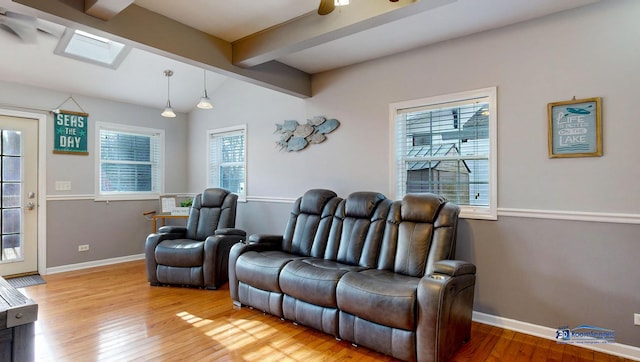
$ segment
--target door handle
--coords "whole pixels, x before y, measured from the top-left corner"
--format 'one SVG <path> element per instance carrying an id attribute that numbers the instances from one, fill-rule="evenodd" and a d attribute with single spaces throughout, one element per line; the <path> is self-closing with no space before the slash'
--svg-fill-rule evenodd
<path id="1" fill-rule="evenodd" d="M 35 204 L 34 203 L 30 201 L 30 202 L 27 203 L 27 209 L 29 210 L 33 210 L 35 206 Z"/>

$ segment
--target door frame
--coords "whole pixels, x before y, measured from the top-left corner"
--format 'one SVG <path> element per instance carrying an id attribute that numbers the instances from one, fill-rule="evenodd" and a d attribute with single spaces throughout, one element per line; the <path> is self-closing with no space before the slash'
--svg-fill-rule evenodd
<path id="1" fill-rule="evenodd" d="M 37 196 L 37 216 L 38 220 L 37 227 L 37 263 L 38 273 L 45 275 L 47 270 L 46 261 L 47 250 L 46 249 L 46 163 L 46 152 L 48 148 L 47 139 L 47 122 L 49 118 L 47 114 L 21 111 L 0 108 L 0 115 L 22 118 L 36 119 L 38 122 L 38 146 L 37 159 L 38 165 Z"/>

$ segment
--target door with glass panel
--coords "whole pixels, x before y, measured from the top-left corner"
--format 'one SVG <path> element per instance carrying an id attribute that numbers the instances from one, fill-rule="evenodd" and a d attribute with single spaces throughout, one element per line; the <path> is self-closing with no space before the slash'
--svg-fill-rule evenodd
<path id="1" fill-rule="evenodd" d="M 33 119 L 4 116 L 0 115 L 0 261 L 0 275 L 4 276 L 8 275 L 37 272 L 38 261 L 37 248 L 38 212 L 37 197 L 38 159 L 38 120 Z"/>

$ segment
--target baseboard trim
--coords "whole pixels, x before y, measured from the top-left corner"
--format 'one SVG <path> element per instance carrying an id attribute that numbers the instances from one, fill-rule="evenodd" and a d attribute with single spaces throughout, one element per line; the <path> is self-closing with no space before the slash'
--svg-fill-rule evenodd
<path id="1" fill-rule="evenodd" d="M 516 320 L 501 317 L 474 311 L 472 317 L 473 321 L 523 333 L 546 339 L 555 340 L 556 329 L 533 324 Z M 581 344 L 577 346 L 629 359 L 640 361 L 640 348 L 619 343 L 603 344 Z"/>
<path id="2" fill-rule="evenodd" d="M 49 268 L 46 269 L 46 274 L 54 274 L 64 272 L 79 270 L 96 267 L 109 265 L 132 261 L 144 259 L 145 255 L 143 254 L 138 254 L 134 255 L 113 258 L 94 261 L 72 264 Z"/>

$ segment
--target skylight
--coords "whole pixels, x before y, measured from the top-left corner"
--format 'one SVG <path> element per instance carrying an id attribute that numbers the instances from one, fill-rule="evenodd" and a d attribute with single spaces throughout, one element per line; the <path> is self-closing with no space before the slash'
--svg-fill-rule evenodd
<path id="1" fill-rule="evenodd" d="M 115 69 L 118 67 L 128 53 L 131 48 L 123 44 L 84 31 L 71 29 L 67 28 L 54 51 L 55 54 L 66 56 L 75 59 Z"/>

